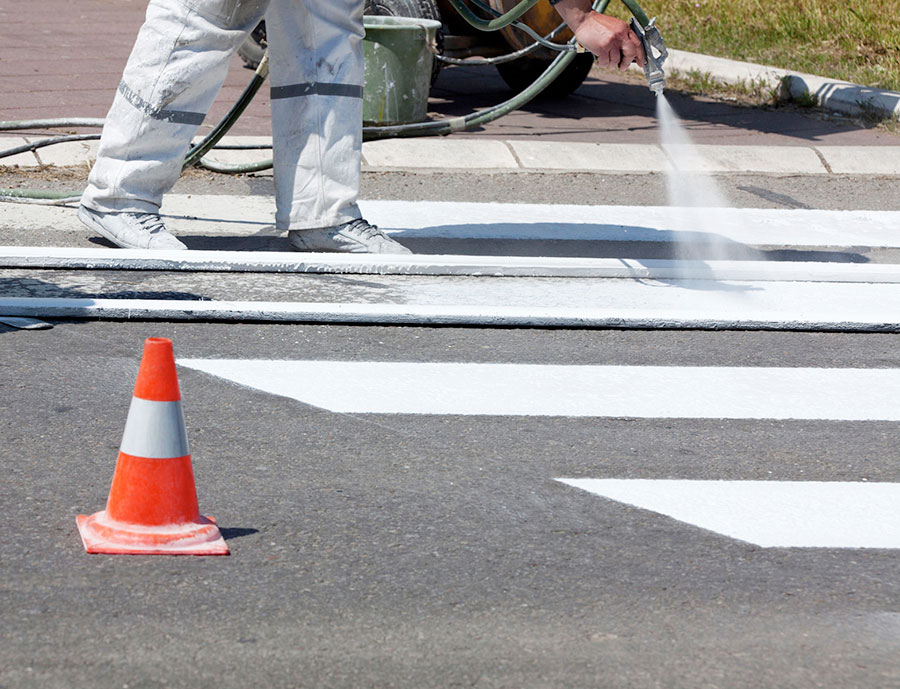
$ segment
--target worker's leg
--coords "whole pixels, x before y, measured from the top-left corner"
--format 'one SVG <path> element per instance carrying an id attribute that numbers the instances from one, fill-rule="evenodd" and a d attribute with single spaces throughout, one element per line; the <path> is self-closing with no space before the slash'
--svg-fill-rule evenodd
<path id="1" fill-rule="evenodd" d="M 266 17 L 267 35 L 270 52 L 270 69 L 276 196 L 276 226 L 281 229 L 319 228 L 336 225 L 358 218 L 360 214 L 356 204 L 360 180 L 363 67 L 363 0 L 272 0 Z"/>
<path id="2" fill-rule="evenodd" d="M 230 57 L 264 13 L 269 0 L 150 0 L 146 20 L 139 33 L 105 124 L 96 162 L 81 203 L 94 212 L 157 213 L 163 196 L 177 181 L 185 154 L 193 136 L 224 81 Z"/>
<path id="3" fill-rule="evenodd" d="M 269 47 L 276 198 L 276 227 L 289 230 L 290 243 L 299 250 L 376 253 L 409 253 L 406 249 L 360 217 L 357 199 L 359 191 L 362 135 L 362 104 L 364 73 L 363 46 L 363 0 L 272 0 L 266 20 Z"/>

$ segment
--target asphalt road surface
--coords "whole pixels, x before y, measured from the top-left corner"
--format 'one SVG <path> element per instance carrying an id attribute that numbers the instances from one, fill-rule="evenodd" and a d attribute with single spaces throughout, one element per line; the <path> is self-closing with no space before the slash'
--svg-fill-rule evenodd
<path id="1" fill-rule="evenodd" d="M 0 330 L 0 412 L 6 489 L 0 495 L 4 525 L 0 532 L 0 687 L 884 687 L 900 685 L 900 553 L 896 519 L 898 334 L 409 327 L 290 324 L 63 321 L 50 330 Z M 104 508 L 145 337 L 172 337 L 175 346 L 201 511 L 217 518 L 232 553 L 226 558 L 85 555 L 74 517 Z M 762 177 L 751 184 L 815 207 L 894 208 L 897 198 L 872 190 L 892 180 L 847 180 L 841 190 L 867 190 L 871 197 L 830 195 L 809 180 Z M 390 181 L 411 180 L 429 198 L 441 197 L 434 177 L 394 175 L 370 180 L 369 197 L 410 196 Z M 509 175 L 469 186 L 483 199 L 521 195 Z M 620 203 L 639 203 L 645 187 L 618 177 Z M 97 287 L 100 294 L 123 289 L 108 272 Z M 340 363 L 374 362 L 346 375 Z M 606 407 L 580 412 L 598 394 Z M 558 479 L 603 480 L 601 484 L 567 484 Z M 118 277 L 131 290 L 140 272 Z M 429 412 L 399 411 L 406 402 Z M 268 391 L 287 382 L 288 396 Z M 568 181 L 554 176 L 560 196 Z"/>
<path id="2" fill-rule="evenodd" d="M 900 333 L 590 329 L 54 320 L 52 330 L 19 330 L 0 325 L 0 438 L 5 475 L 0 506 L 0 689 L 220 687 L 731 688 L 900 687 L 900 572 L 898 420 Z M 74 521 L 105 506 L 145 337 L 173 338 L 201 511 L 217 519 L 232 555 L 215 558 L 87 555 Z M 900 248 L 890 229 L 900 207 L 898 176 L 829 172 L 817 175 L 737 174 L 716 177 L 728 205 L 750 210 L 750 230 L 773 232 L 760 208 L 799 220 L 781 238 L 728 245 L 750 264 L 772 259 L 891 270 Z M 29 5 L 17 22 L 58 37 L 54 54 L 27 56 L 13 39 L 6 119 L 105 114 L 143 9 L 84 2 Z M 0 298 L 309 299 L 414 299 L 418 288 L 433 296 L 452 282 L 438 278 L 52 270 L 0 268 Z M 630 206 L 628 226 L 654 230 L 646 214 L 668 203 L 665 174 L 653 169 L 640 174 L 378 170 L 363 173 L 364 199 Z M 642 81 L 600 73 L 565 102 L 537 102 L 461 139 L 630 144 L 658 143 L 653 101 Z M 755 109 L 672 93 L 670 99 L 697 143 L 783 146 L 785 161 L 814 146 L 870 146 L 875 164 L 897 143 L 896 135 L 825 115 L 812 118 L 791 108 Z M 174 188 L 184 210 L 170 221 L 193 249 L 286 249 L 253 213 L 273 192 L 269 174 L 233 178 L 190 172 Z M 673 231 L 650 241 L 550 241 L 442 239 L 444 251 L 640 259 L 677 258 Z M 0 207 L 0 245 L 97 248 L 105 246 L 76 223 L 73 209 L 22 210 Z M 497 77 L 477 77 L 468 67 L 444 71 L 433 93 L 433 111 L 457 116 L 510 96 Z M 82 188 L 85 168 L 0 169 L 0 186 Z M 896 281 L 854 303 L 897 330 Z M 268 134 L 268 99 L 263 92 L 232 134 Z M 213 116 L 233 101 L 250 74 L 237 63 Z M 560 304 L 579 287 L 559 279 L 532 301 Z M 805 283 L 808 303 L 827 310 L 837 290 Z M 803 227 L 804 211 L 831 210 L 832 226 Z M 667 285 L 669 295 L 703 298 L 703 290 Z M 397 235 L 420 252 L 428 239 Z M 218 213 L 190 214 L 201 199 Z M 705 281 L 707 297 L 728 282 Z M 452 225 L 459 218 L 439 216 L 431 224 Z M 841 240 L 816 243 L 831 228 Z M 80 77 L 87 59 L 94 79 Z"/>
<path id="3" fill-rule="evenodd" d="M 898 336 L 794 333 L 414 328 L 335 326 L 68 322 L 46 331 L 4 331 L 0 335 L 4 463 L 0 687 L 364 686 L 603 687 L 884 687 L 897 685 L 900 641 L 898 550 L 890 548 L 762 547 L 562 484 L 556 478 L 898 483 L 896 421 L 606 417 L 333 412 L 181 366 L 179 370 L 201 511 L 216 517 L 233 553 L 227 558 L 88 556 L 82 549 L 73 517 L 103 509 L 145 336 L 172 337 L 179 360 L 236 359 L 556 365 L 851 369 L 898 369 Z"/>

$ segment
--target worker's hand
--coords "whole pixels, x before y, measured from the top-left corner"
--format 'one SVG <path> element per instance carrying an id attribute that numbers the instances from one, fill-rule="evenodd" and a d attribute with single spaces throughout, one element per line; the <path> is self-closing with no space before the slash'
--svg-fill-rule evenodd
<path id="1" fill-rule="evenodd" d="M 609 66 L 624 70 L 633 62 L 643 67 L 644 57 L 640 41 L 624 21 L 591 10 L 589 0 L 560 0 L 555 7 L 566 23 L 573 31 L 579 44 L 595 55 L 600 66 Z"/>

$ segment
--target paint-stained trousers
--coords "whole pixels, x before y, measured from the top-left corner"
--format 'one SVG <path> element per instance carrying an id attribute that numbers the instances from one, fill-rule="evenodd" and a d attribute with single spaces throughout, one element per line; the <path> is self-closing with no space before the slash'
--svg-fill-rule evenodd
<path id="1" fill-rule="evenodd" d="M 230 58 L 255 25 L 265 16 L 269 49 L 277 227 L 282 230 L 328 227 L 361 217 L 356 204 L 360 177 L 363 66 L 363 0 L 151 0 L 105 125 L 96 161 L 81 203 L 98 211 L 158 212 L 164 194 L 176 183 L 189 144 L 224 82 Z"/>

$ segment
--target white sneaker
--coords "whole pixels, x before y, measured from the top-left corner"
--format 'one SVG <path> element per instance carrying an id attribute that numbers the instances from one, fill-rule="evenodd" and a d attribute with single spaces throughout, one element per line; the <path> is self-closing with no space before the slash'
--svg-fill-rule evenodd
<path id="1" fill-rule="evenodd" d="M 410 250 L 386 235 L 375 226 L 360 218 L 335 227 L 304 230 L 291 230 L 288 234 L 289 240 L 294 248 L 301 251 L 319 252 L 366 253 L 391 254 L 412 254 Z"/>
<path id="2" fill-rule="evenodd" d="M 122 248 L 161 250 L 186 250 L 187 246 L 174 237 L 167 229 L 157 214 L 130 212 L 109 213 L 98 212 L 81 205 L 77 214 L 79 219 L 88 227 Z"/>

